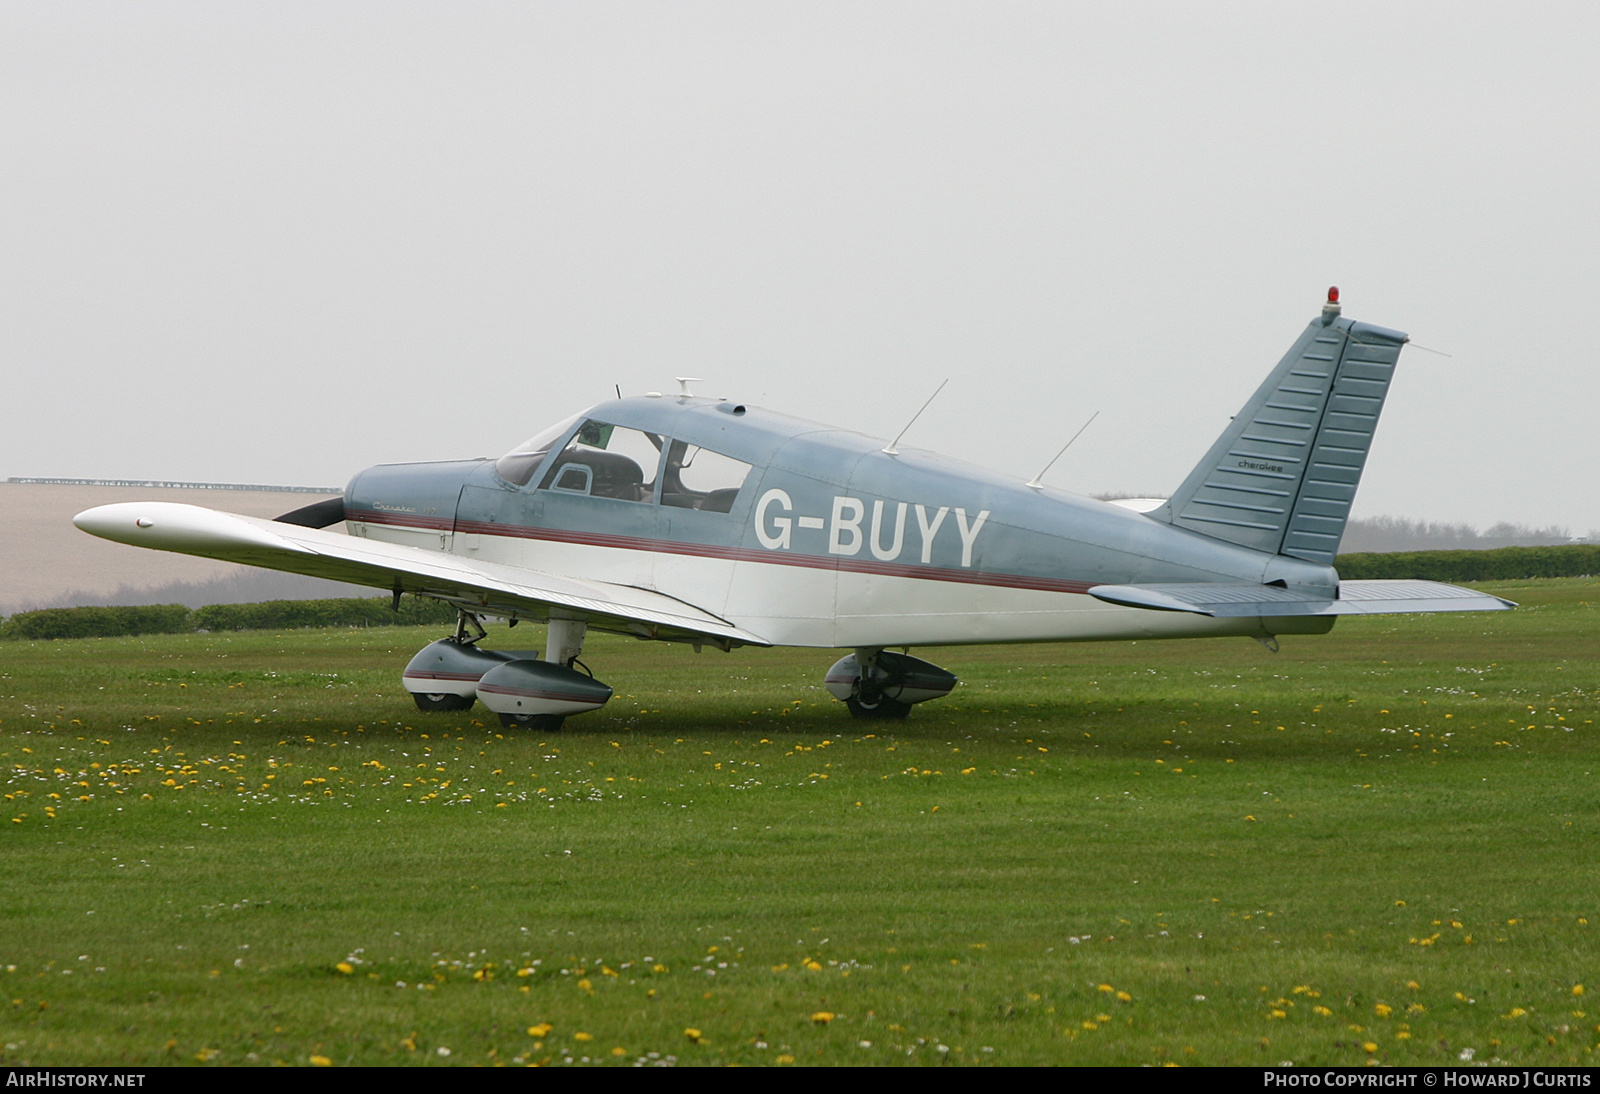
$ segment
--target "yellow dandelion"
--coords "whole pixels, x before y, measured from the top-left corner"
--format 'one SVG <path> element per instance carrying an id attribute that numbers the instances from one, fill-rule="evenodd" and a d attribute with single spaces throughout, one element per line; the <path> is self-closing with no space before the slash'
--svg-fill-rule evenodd
<path id="1" fill-rule="evenodd" d="M 353 974 L 355 968 L 348 962 L 340 962 L 335 967 L 338 972 L 347 975 Z"/>
<path id="2" fill-rule="evenodd" d="M 554 1028 L 552 1024 L 545 1022 L 528 1027 L 527 1034 L 535 1038 L 545 1038 Z"/>
<path id="3" fill-rule="evenodd" d="M 1370 1054 L 1376 1052 L 1379 1046 L 1374 1042 L 1368 1042 L 1364 1042 L 1362 1046 L 1365 1052 Z"/>
<path id="4" fill-rule="evenodd" d="M 699 1028 L 689 1027 L 683 1031 L 686 1038 L 693 1042 L 698 1043 L 702 1040 L 702 1032 Z"/>
<path id="5" fill-rule="evenodd" d="M 814 1023 L 824 1025 L 828 1024 L 834 1019 L 835 1015 L 833 1012 L 820 1011 L 812 1014 L 811 1019 Z"/>
<path id="6" fill-rule="evenodd" d="M 573 1034 L 574 1040 L 581 1042 L 587 1042 L 593 1040 L 593 1035 L 584 1031 L 578 1031 Z"/>
<path id="7" fill-rule="evenodd" d="M 325 1067 L 332 1066 L 332 1060 L 328 1057 L 320 1055 L 312 1055 L 309 1059 L 312 1066 Z"/>

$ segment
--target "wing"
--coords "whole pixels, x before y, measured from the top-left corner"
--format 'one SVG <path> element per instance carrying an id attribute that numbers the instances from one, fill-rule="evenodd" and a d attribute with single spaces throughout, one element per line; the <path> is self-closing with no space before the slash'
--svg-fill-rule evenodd
<path id="1" fill-rule="evenodd" d="M 1109 603 L 1154 610 L 1181 611 L 1216 617 L 1268 617 L 1504 610 L 1515 607 L 1514 602 L 1462 587 L 1422 580 L 1359 580 L 1341 582 L 1337 598 L 1311 596 L 1298 591 L 1258 584 L 1174 583 L 1090 587 L 1088 594 Z"/>
<path id="2" fill-rule="evenodd" d="M 175 503 L 132 503 L 104 505 L 76 515 L 73 523 L 82 530 L 113 541 L 436 598 L 473 611 L 505 617 L 547 619 L 554 610 L 559 616 L 582 617 L 594 628 L 647 638 L 705 640 L 721 646 L 769 644 L 764 639 L 690 604 L 656 592 L 606 582 L 569 578 L 504 564 L 468 560 L 452 555 Z"/>

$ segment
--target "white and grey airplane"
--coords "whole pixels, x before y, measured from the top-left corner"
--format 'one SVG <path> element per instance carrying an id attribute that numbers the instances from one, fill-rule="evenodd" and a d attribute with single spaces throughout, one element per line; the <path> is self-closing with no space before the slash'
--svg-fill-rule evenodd
<path id="1" fill-rule="evenodd" d="M 858 717 L 900 718 L 913 704 L 948 694 L 957 678 L 898 649 L 956 644 L 1248 636 L 1276 649 L 1275 635 L 1327 633 L 1340 615 L 1506 609 L 1513 603 L 1476 591 L 1427 581 L 1340 581 L 1334 561 L 1405 334 L 1341 317 L 1338 290 L 1170 499 L 1142 506 L 1094 501 L 939 456 L 725 400 L 652 394 L 603 403 L 554 425 L 498 459 L 373 466 L 352 479 L 343 495 L 268 521 L 175 503 L 121 503 L 89 509 L 74 518 L 79 529 L 120 542 L 360 584 L 448 601 L 461 612 L 455 635 L 426 646 L 404 671 L 405 684 L 423 710 L 461 710 L 480 699 L 506 723 L 556 728 L 565 716 L 599 708 L 612 694 L 577 662 L 587 629 L 730 650 L 745 645 L 854 649 L 827 672 L 827 688 Z M 481 650 L 481 616 L 545 622 L 548 630 L 544 656 Z M 323 530 L 342 521 L 348 535 Z"/>

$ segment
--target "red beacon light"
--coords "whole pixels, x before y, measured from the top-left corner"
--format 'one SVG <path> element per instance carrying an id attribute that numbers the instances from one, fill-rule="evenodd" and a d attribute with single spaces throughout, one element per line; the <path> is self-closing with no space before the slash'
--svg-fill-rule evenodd
<path id="1" fill-rule="evenodd" d="M 1323 307 L 1321 320 L 1324 326 L 1331 323 L 1341 314 L 1340 297 L 1340 292 L 1337 286 L 1330 286 L 1327 295 L 1327 301 Z"/>

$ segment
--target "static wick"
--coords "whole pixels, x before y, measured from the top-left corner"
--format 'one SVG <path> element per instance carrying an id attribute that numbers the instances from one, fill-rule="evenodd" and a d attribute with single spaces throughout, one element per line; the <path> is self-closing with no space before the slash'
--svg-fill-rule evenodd
<path id="1" fill-rule="evenodd" d="M 1030 488 L 1039 489 L 1043 487 L 1042 478 L 1067 450 L 1099 415 L 1100 411 L 1096 410 L 1055 456 L 1034 478 L 1025 484 Z"/>
<path id="2" fill-rule="evenodd" d="M 946 378 L 906 425 L 882 452 L 894 456 L 899 454 L 897 447 L 898 442 L 948 383 L 948 378 Z"/>

